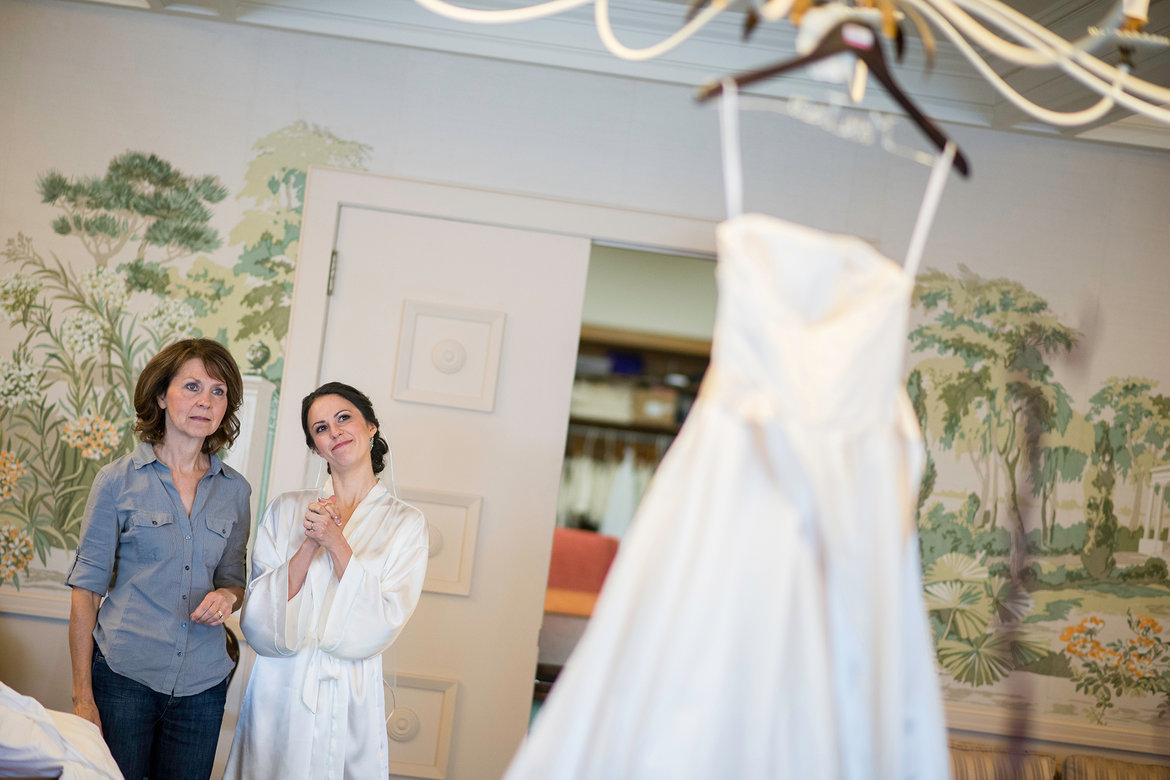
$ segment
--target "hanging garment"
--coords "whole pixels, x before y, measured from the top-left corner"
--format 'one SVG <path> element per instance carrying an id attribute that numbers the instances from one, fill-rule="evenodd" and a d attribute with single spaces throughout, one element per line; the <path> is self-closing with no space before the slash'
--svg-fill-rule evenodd
<path id="1" fill-rule="evenodd" d="M 634 446 L 627 446 L 621 461 L 614 472 L 607 504 L 600 523 L 599 532 L 605 535 L 620 538 L 625 535 L 636 510 L 641 495 L 637 489 L 637 478 Z"/>
<path id="2" fill-rule="evenodd" d="M 331 479 L 322 488 L 284 493 L 271 502 L 258 528 L 252 562 L 253 572 L 240 622 L 246 639 L 258 655 L 250 676 L 224 778 L 281 778 L 285 780 L 345 780 L 387 776 L 388 750 L 381 653 L 393 643 L 417 605 L 424 579 L 428 554 L 428 528 L 420 511 L 394 497 L 382 483 L 376 484 L 356 508 L 342 531 L 353 552 L 340 581 L 334 573 L 331 558 L 322 548 L 312 560 L 302 590 L 288 598 L 288 562 L 304 540 L 303 522 L 309 503 L 334 494 Z"/>
<path id="3" fill-rule="evenodd" d="M 567 494 L 566 519 L 563 525 L 575 528 L 582 518 L 587 518 L 593 501 L 594 475 L 596 464 L 594 452 L 596 436 L 592 431 L 585 436 L 584 450 L 568 459 L 566 476 L 560 491 Z"/>
<path id="4" fill-rule="evenodd" d="M 923 601 L 913 513 L 923 456 L 920 432 L 900 380 L 912 277 L 859 239 L 833 236 L 760 215 L 743 215 L 722 224 L 718 229 L 720 294 L 711 366 L 693 411 L 654 479 L 613 565 L 591 621 L 506 776 L 512 780 L 739 778 L 939 779 L 949 776 L 943 713 Z"/>
<path id="5" fill-rule="evenodd" d="M 619 463 L 616 459 L 616 450 L 602 459 L 594 460 L 591 465 L 589 503 L 582 527 L 587 527 L 594 530 L 598 529 L 606 513 L 615 479 L 619 469 Z"/>
<path id="6" fill-rule="evenodd" d="M 568 526 L 571 515 L 570 508 L 574 481 L 573 474 L 573 456 L 566 455 L 562 467 L 561 479 L 558 491 L 557 499 L 556 522 L 558 526 Z"/>

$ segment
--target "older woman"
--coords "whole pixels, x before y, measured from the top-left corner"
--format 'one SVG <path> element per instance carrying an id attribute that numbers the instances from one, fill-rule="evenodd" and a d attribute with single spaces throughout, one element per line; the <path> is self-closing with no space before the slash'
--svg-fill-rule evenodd
<path id="1" fill-rule="evenodd" d="M 323 458 L 331 476 L 323 488 L 284 493 L 270 504 L 258 529 L 253 554 L 253 570 L 240 625 L 257 654 L 224 778 L 385 778 L 388 768 L 381 653 L 392 644 L 416 607 L 424 579 L 428 552 L 427 527 L 421 511 L 398 500 L 378 480 L 388 448 L 368 397 L 352 387 L 335 382 L 324 385 L 303 399 L 301 420 L 308 447 Z"/>
<path id="2" fill-rule="evenodd" d="M 140 443 L 135 450 L 104 467 L 95 478 L 86 507 L 77 555 L 65 582 L 73 588 L 69 632 L 75 713 L 98 725 L 126 779 L 156 778 L 206 780 L 211 774 L 232 662 L 227 653 L 223 621 L 242 602 L 247 541 L 250 528 L 249 485 L 241 475 L 222 463 L 216 453 L 233 442 L 240 428 L 236 414 L 242 399 L 242 376 L 225 347 L 207 339 L 188 339 L 168 346 L 148 362 L 137 382 L 134 399 Z"/>

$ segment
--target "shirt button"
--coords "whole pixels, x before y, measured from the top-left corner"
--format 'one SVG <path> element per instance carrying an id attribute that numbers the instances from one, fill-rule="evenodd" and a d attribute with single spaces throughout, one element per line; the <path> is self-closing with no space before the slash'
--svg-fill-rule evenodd
<path id="1" fill-rule="evenodd" d="M 185 622 L 181 624 L 182 629 L 187 627 L 187 624 Z"/>
<path id="2" fill-rule="evenodd" d="M 158 521 L 153 519 L 152 524 L 153 525 L 157 526 L 158 525 Z"/>
<path id="3" fill-rule="evenodd" d="M 189 535 L 188 535 L 184 538 L 187 540 L 191 540 L 191 536 Z"/>
<path id="4" fill-rule="evenodd" d="M 190 566 L 189 565 L 185 565 L 185 570 L 190 570 Z"/>
<path id="5" fill-rule="evenodd" d="M 180 657 L 183 655 L 182 651 L 178 651 L 177 655 Z"/>
<path id="6" fill-rule="evenodd" d="M 185 600 L 187 599 L 187 595 L 184 594 L 182 597 L 183 600 Z"/>

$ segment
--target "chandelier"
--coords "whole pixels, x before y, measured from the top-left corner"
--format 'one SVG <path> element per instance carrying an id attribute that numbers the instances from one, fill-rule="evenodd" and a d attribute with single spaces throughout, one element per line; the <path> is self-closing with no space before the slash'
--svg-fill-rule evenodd
<path id="1" fill-rule="evenodd" d="M 493 24 L 534 20 L 593 3 L 595 26 L 606 50 L 623 60 L 642 61 L 657 57 L 680 45 L 724 11 L 737 9 L 745 11 L 745 37 L 759 23 L 791 23 L 800 28 L 812 7 L 830 7 L 840 14 L 873 24 L 887 39 L 903 36 L 903 28 L 919 35 L 927 52 L 933 52 L 937 34 L 950 42 L 988 83 L 1017 109 L 1044 123 L 1059 127 L 1078 127 L 1098 121 L 1116 106 L 1170 126 L 1170 88 L 1154 84 L 1133 74 L 1134 54 L 1170 47 L 1170 38 L 1144 32 L 1150 0 L 1119 0 L 1107 17 L 1074 40 L 1064 38 L 999 0 L 859 0 L 832 2 L 807 0 L 694 0 L 678 30 L 653 46 L 632 49 L 618 40 L 610 20 L 609 0 L 551 0 L 513 9 L 486 10 L 462 7 L 443 0 L 415 0 L 419 5 L 441 16 L 465 22 Z M 1021 67 L 1055 69 L 1100 97 L 1091 106 L 1069 111 L 1051 110 L 1027 98 L 998 73 L 992 63 Z M 1104 52 L 1118 51 L 1120 61 L 1115 65 L 1103 59 Z"/>

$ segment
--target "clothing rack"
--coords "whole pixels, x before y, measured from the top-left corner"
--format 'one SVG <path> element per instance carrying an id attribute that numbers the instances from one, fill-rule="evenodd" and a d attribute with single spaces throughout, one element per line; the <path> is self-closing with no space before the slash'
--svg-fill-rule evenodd
<path id="1" fill-rule="evenodd" d="M 658 433 L 595 426 L 585 423 L 570 423 L 566 447 L 566 456 L 575 456 L 587 454 L 596 459 L 607 459 L 619 460 L 627 447 L 634 446 L 635 456 L 638 462 L 658 464 L 673 440 L 674 433 L 670 431 Z"/>

